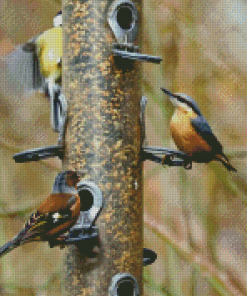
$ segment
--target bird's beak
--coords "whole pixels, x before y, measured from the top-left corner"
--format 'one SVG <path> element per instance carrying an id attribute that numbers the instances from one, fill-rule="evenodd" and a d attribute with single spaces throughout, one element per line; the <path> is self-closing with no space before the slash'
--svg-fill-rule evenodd
<path id="1" fill-rule="evenodd" d="M 75 184 L 78 184 L 81 180 L 81 179 L 85 177 L 85 176 L 88 172 L 87 170 L 83 169 L 79 170 L 74 171 L 76 172 L 76 175 Z"/>
<path id="2" fill-rule="evenodd" d="M 161 88 L 161 90 L 169 96 L 171 97 L 175 97 L 175 95 L 171 92 L 168 90 L 164 88 Z"/>
<path id="3" fill-rule="evenodd" d="M 176 100 L 175 97 L 176 99 L 176 95 L 171 92 L 168 90 L 164 88 L 161 88 L 162 91 L 167 94 L 169 99 L 170 99 L 171 102 L 175 104 Z"/>

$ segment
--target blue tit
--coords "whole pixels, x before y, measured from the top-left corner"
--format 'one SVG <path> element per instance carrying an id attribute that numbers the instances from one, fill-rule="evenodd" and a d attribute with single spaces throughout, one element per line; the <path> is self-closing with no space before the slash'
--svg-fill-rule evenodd
<path id="1" fill-rule="evenodd" d="M 61 115 L 63 106 L 60 99 L 62 79 L 62 12 L 60 11 L 54 18 L 53 23 L 54 27 L 46 31 L 41 34 L 31 42 L 24 45 L 23 49 L 27 51 L 29 50 L 33 51 L 37 58 L 41 75 L 45 79 L 44 88 L 45 92 L 50 99 L 51 107 L 51 122 L 52 126 L 55 131 L 60 131 L 59 123 L 59 119 Z"/>
<path id="2" fill-rule="evenodd" d="M 46 96 L 50 98 L 51 106 L 51 122 L 52 126 L 55 131 L 60 131 L 59 120 L 63 108 L 60 97 L 61 92 L 62 74 L 62 13 L 61 11 L 53 18 L 53 28 L 49 29 L 28 41 L 26 44 L 18 46 L 14 51 L 0 59 L 0 77 L 3 87 L 0 87 L 0 91 L 4 96 L 16 98 L 22 96 L 26 93 L 33 90 L 40 90 L 46 94 Z"/>
<path id="3" fill-rule="evenodd" d="M 60 12 L 59 14 L 55 16 L 54 21 L 54 27 L 46 31 L 38 36 L 34 42 L 36 53 L 38 58 L 41 75 L 44 77 L 48 88 L 48 94 L 52 99 L 55 95 L 56 92 L 60 91 L 61 87 L 62 65 L 62 25 L 61 18 L 62 16 Z"/>

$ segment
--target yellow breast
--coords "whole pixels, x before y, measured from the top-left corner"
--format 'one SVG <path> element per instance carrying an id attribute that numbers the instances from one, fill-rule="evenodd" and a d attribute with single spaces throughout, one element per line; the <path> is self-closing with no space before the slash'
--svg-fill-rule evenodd
<path id="1" fill-rule="evenodd" d="M 54 77 L 55 80 L 61 77 L 61 65 L 59 65 L 59 61 L 61 61 L 62 57 L 62 27 L 56 27 L 46 31 L 38 37 L 36 41 L 37 49 L 37 53 L 39 58 L 41 74 L 46 78 L 50 77 Z"/>
<path id="2" fill-rule="evenodd" d="M 193 156 L 194 152 L 198 153 L 208 151 L 209 153 L 212 149 L 202 138 L 195 130 L 191 124 L 191 119 L 192 119 L 198 116 L 192 111 L 188 111 L 178 107 L 175 112 L 172 118 L 170 126 L 171 131 L 173 139 L 178 148 L 189 156 Z"/>

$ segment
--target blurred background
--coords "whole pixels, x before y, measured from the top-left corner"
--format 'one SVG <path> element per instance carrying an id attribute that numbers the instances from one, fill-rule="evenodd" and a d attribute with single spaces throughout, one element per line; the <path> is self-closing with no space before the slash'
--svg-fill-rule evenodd
<path id="1" fill-rule="evenodd" d="M 143 63 L 143 92 L 148 98 L 146 113 L 147 145 L 175 148 L 169 129 L 169 122 L 174 110 L 169 100 L 160 90 L 161 85 L 174 92 L 186 93 L 194 98 L 217 136 L 238 173 L 230 173 L 219 163 L 201 164 L 193 164 L 193 170 L 165 167 L 147 161 L 144 165 L 144 232 L 145 246 L 154 249 L 158 254 L 158 259 L 154 264 L 144 269 L 145 296 L 182 296 L 247 295 L 247 257 L 246 253 L 247 209 L 247 173 L 245 169 L 247 158 L 238 151 L 247 151 L 246 99 L 247 53 L 247 2 L 238 0 L 179 0 L 175 1 L 143 0 L 143 37 L 142 52 L 162 56 L 163 62 L 159 65 Z M 48 100 L 38 93 L 22 97 L 14 86 L 10 89 L 2 82 L 0 89 L 0 177 L 0 244 L 4 244 L 18 232 L 31 213 L 51 190 L 54 178 L 61 167 L 60 161 L 56 158 L 33 163 L 15 164 L 12 158 L 13 154 L 23 150 L 57 144 L 57 136 L 50 127 L 50 110 Z M 51 296 L 60 295 L 61 263 L 65 251 L 56 249 L 50 249 L 46 243 L 33 243 L 22 246 L 0 260 L 0 295 Z M 18 45 L 25 42 L 37 34 L 52 27 L 53 17 L 61 8 L 61 1 L 47 0 L 0 0 L 0 61 Z M 0 67 L 0 75 L 5 70 Z"/>

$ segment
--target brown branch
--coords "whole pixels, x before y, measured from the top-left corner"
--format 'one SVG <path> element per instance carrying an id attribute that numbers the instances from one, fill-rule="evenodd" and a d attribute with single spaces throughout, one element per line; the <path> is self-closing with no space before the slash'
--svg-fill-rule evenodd
<path id="1" fill-rule="evenodd" d="M 201 253 L 192 250 L 189 246 L 187 242 L 182 242 L 177 239 L 166 226 L 158 223 L 150 216 L 148 214 L 144 214 L 144 222 L 146 226 L 150 229 L 163 241 L 168 244 L 180 255 L 182 259 L 188 262 L 196 268 L 200 270 L 201 276 L 205 278 L 218 292 L 222 293 L 223 290 L 224 292 L 222 295 L 244 296 L 237 288 L 232 285 L 230 280 L 226 272 L 220 270 L 205 256 Z"/>

